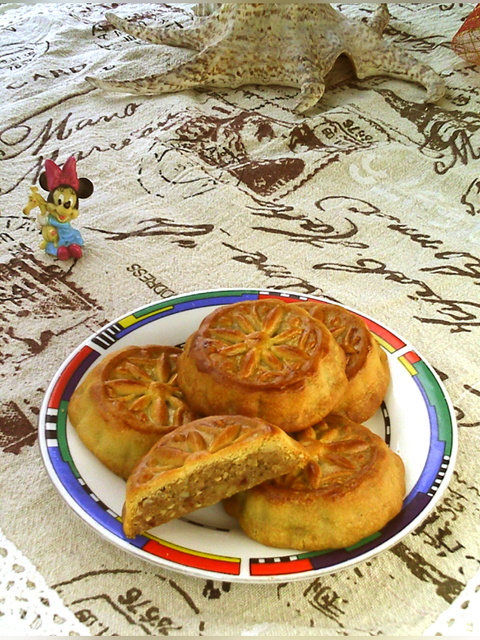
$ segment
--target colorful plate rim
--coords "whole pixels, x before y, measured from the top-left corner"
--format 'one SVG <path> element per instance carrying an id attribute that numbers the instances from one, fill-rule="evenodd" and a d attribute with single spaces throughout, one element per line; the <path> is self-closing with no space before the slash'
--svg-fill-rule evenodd
<path id="1" fill-rule="evenodd" d="M 338 304 L 327 298 L 274 289 L 232 289 L 199 290 L 166 298 L 138 308 L 119 317 L 85 340 L 65 359 L 48 386 L 41 408 L 38 422 L 39 444 L 43 462 L 51 481 L 69 507 L 101 536 L 122 549 L 152 563 L 177 572 L 203 578 L 243 582 L 275 582 L 306 579 L 348 568 L 375 556 L 391 547 L 419 526 L 436 505 L 448 485 L 454 468 L 458 443 L 457 427 L 454 410 L 443 384 L 425 358 L 404 339 L 369 316 L 346 305 L 341 306 L 363 318 L 382 347 L 402 364 L 414 380 L 427 409 L 430 425 L 430 445 L 423 471 L 404 501 L 402 511 L 380 531 L 351 547 L 324 552 L 317 551 L 282 554 L 282 550 L 268 549 L 270 556 L 244 558 L 206 553 L 169 542 L 148 534 L 129 540 L 124 536 L 120 518 L 90 490 L 78 471 L 69 449 L 66 434 L 68 401 L 80 379 L 93 363 L 119 340 L 133 331 L 160 318 L 197 308 L 272 297 L 290 302 L 310 300 Z"/>

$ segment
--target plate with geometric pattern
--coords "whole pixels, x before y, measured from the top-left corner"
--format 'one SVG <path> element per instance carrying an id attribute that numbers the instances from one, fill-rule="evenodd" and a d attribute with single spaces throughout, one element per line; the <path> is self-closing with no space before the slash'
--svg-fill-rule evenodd
<path id="1" fill-rule="evenodd" d="M 181 346 L 206 315 L 219 306 L 246 300 L 277 298 L 290 302 L 314 300 L 328 304 L 327 299 L 284 291 L 251 289 L 219 289 L 194 292 L 163 299 L 125 314 L 89 337 L 75 349 L 59 368 L 48 388 L 39 414 L 39 440 L 42 457 L 50 479 L 69 507 L 101 536 L 125 551 L 164 568 L 194 576 L 225 581 L 254 582 L 276 582 L 305 579 L 345 569 L 385 551 L 417 527 L 433 509 L 447 486 L 453 471 L 457 448 L 457 430 L 454 411 L 443 385 L 432 368 L 413 346 L 377 321 L 349 307 L 344 308 L 361 316 L 387 356 L 391 374 L 391 382 L 381 408 L 364 424 L 383 438 L 402 459 L 405 465 L 407 489 L 401 512 L 381 530 L 349 548 L 306 552 L 266 547 L 246 537 L 235 520 L 227 515 L 219 503 L 157 527 L 145 534 L 129 540 L 123 533 L 121 517 L 126 482 L 103 466 L 79 439 L 67 416 L 68 404 L 73 392 L 89 370 L 108 354 L 130 345 L 160 344 Z"/>

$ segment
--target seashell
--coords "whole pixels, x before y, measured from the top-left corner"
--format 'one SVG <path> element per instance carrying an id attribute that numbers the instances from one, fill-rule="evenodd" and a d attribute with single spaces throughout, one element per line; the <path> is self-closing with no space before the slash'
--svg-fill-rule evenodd
<path id="1" fill-rule="evenodd" d="M 142 25 L 120 18 L 112 13 L 106 13 L 107 19 L 116 27 L 135 37 L 154 43 L 194 49 L 199 52 L 186 61 L 178 64 L 164 72 L 130 80 L 106 80 L 88 77 L 88 81 L 98 88 L 148 95 L 176 92 L 193 88 L 235 88 L 245 85 L 276 85 L 300 88 L 295 110 L 302 114 L 317 104 L 325 90 L 327 76 L 340 56 L 347 56 L 358 79 L 382 75 L 408 80 L 425 86 L 427 102 L 436 102 L 444 95 L 445 87 L 443 80 L 432 68 L 422 63 L 399 47 L 383 39 L 382 34 L 390 17 L 386 3 L 379 5 L 370 18 L 365 21 L 350 18 L 328 4 L 272 4 L 230 3 L 217 5 L 208 3 L 206 7 L 197 9 L 195 18 L 190 26 L 168 28 Z"/>

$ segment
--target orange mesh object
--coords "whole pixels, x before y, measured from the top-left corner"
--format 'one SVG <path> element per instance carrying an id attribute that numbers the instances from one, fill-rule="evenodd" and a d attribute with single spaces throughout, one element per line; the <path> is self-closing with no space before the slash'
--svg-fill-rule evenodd
<path id="1" fill-rule="evenodd" d="M 469 15 L 461 27 L 452 39 L 452 47 L 455 52 L 469 62 L 480 65 L 480 3 L 475 8 Z"/>

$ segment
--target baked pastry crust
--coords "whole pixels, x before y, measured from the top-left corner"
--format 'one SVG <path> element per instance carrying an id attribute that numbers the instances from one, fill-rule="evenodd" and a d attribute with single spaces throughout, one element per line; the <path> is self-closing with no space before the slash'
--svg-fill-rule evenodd
<path id="1" fill-rule="evenodd" d="M 405 492 L 405 474 L 402 459 L 389 448 L 382 439 L 364 426 L 354 423 L 343 416 L 330 416 L 320 424 L 306 430 L 297 436 L 313 458 L 306 466 L 282 477 L 241 492 L 224 501 L 226 512 L 237 518 L 244 532 L 253 539 L 268 546 L 301 550 L 322 550 L 347 547 L 376 532 L 400 512 Z"/>
<path id="2" fill-rule="evenodd" d="M 317 422 L 326 415 L 337 405 L 346 390 L 345 355 L 324 325 L 298 306 L 278 300 L 266 299 L 241 302 L 220 307 L 208 315 L 197 330 L 188 339 L 178 362 L 178 381 L 190 406 L 201 415 L 228 414 L 240 414 L 260 417 L 281 427 L 288 432 L 298 431 Z"/>
<path id="3" fill-rule="evenodd" d="M 364 320 L 355 314 L 337 305 L 311 301 L 297 304 L 326 325 L 346 355 L 346 366 L 345 370 L 348 380 L 348 385 L 342 398 L 332 411 L 336 413 L 345 415 L 353 421 L 361 423 L 373 416 L 380 406 L 386 394 L 390 380 L 390 372 L 387 356 L 369 330 Z"/>
<path id="4" fill-rule="evenodd" d="M 108 468 L 121 477 L 127 478 L 134 465 L 161 436 L 180 425 L 190 421 L 197 417 L 187 404 L 177 383 L 176 363 L 181 350 L 171 346 L 146 345 L 125 347 L 107 356 L 91 370 L 73 393 L 68 406 L 68 415 L 81 440 Z"/>
<path id="5" fill-rule="evenodd" d="M 212 505 L 240 490 L 299 468 L 308 461 L 306 449 L 278 427 L 257 418 L 227 415 L 202 418 L 181 427 L 161 438 L 139 462 L 127 480 L 126 497 L 123 513 L 123 528 L 127 537 L 133 537 L 137 534 L 202 507 Z"/>

